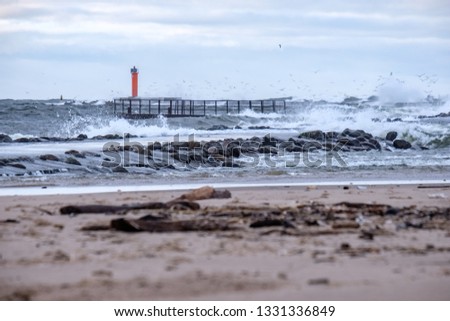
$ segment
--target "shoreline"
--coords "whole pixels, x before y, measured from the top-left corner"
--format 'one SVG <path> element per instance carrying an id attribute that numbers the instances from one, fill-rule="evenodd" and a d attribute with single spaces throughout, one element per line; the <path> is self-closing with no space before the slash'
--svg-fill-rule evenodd
<path id="1" fill-rule="evenodd" d="M 0 237 L 2 241 L 0 261 L 0 299 L 5 300 L 450 300 L 450 270 L 447 265 L 450 260 L 448 205 L 450 187 L 442 184 L 426 189 L 413 184 L 310 186 L 230 187 L 231 199 L 199 199 L 200 211 L 158 210 L 134 210 L 123 214 L 94 214 L 60 215 L 60 207 L 79 204 L 118 205 L 151 202 L 167 202 L 181 196 L 185 190 L 147 191 L 80 194 L 0 196 Z M 331 209 L 334 216 L 331 220 L 326 214 L 319 220 L 314 212 L 295 220 L 296 230 L 280 226 L 217 231 L 130 233 L 110 229 L 82 230 L 87 227 L 104 228 L 114 219 L 134 220 L 144 215 L 161 215 L 165 213 L 190 219 L 210 213 L 227 213 L 233 210 L 250 211 L 253 216 L 280 210 L 309 208 L 321 211 Z M 377 203 L 405 214 L 370 214 Z M 235 225 L 252 218 L 245 216 L 228 219 Z M 367 228 L 375 228 L 371 239 L 366 237 Z M 419 211 L 436 213 L 433 219 Z M 347 202 L 352 205 L 342 212 L 340 208 Z"/>
<path id="2" fill-rule="evenodd" d="M 108 186 L 104 185 L 84 186 L 16 186 L 0 187 L 0 197 L 7 196 L 40 195 L 62 195 L 79 194 L 102 193 L 129 192 L 181 191 L 199 188 L 205 185 L 211 186 L 215 188 L 239 188 L 243 189 L 248 188 L 279 187 L 301 187 L 316 186 L 327 187 L 350 186 L 378 186 L 427 185 L 439 187 L 446 187 L 450 186 L 450 179 L 445 178 L 440 180 L 434 179 L 424 179 L 386 180 L 382 179 L 378 180 L 369 180 L 365 179 L 342 181 L 344 180 L 330 181 L 322 181 L 324 180 L 313 181 L 293 182 L 291 181 L 277 182 L 270 181 L 257 183 L 240 183 L 232 182 L 222 183 L 206 182 L 190 183 L 188 184 L 180 182 L 172 184 L 142 185 L 118 185 Z"/>

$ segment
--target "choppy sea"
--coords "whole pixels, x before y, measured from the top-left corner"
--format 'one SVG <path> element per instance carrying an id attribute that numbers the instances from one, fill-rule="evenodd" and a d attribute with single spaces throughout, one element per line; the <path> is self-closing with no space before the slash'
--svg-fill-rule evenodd
<path id="1" fill-rule="evenodd" d="M 12 139 L 0 143 L 0 184 L 4 186 L 32 186 L 111 185 L 131 185 L 198 182 L 246 182 L 283 181 L 292 182 L 370 179 L 375 180 L 429 179 L 450 180 L 450 101 L 431 97 L 415 101 L 383 101 L 374 96 L 367 98 L 351 97 L 339 102 L 320 100 L 288 100 L 286 113 L 261 113 L 246 109 L 240 114 L 229 114 L 190 118 L 159 118 L 140 120 L 128 120 L 114 115 L 112 103 L 107 101 L 41 100 L 0 100 L 0 133 Z M 167 142 L 188 140 L 203 141 L 271 136 L 286 139 L 297 136 L 302 132 L 314 130 L 341 132 L 346 129 L 362 130 L 376 137 L 385 138 L 388 132 L 395 131 L 399 138 L 411 142 L 412 148 L 404 150 L 389 149 L 343 153 L 341 156 L 345 163 L 325 163 L 321 166 L 310 166 L 301 161 L 294 165 L 285 166 L 292 155 L 287 154 L 274 157 L 272 162 L 261 162 L 242 168 L 198 167 L 194 169 L 174 168 L 155 171 L 138 169 L 120 173 L 100 169 L 102 160 L 106 157 L 102 153 L 103 147 L 111 140 L 97 139 L 102 135 L 132 136 L 133 140 L 145 146 L 152 142 Z M 63 155 L 69 150 L 98 153 L 98 164 L 92 163 L 82 168 L 61 162 L 41 162 L 38 157 L 45 154 Z M 83 140 L 73 140 L 81 134 L 88 137 Z M 124 143 L 122 139 L 114 139 L 119 145 Z"/>

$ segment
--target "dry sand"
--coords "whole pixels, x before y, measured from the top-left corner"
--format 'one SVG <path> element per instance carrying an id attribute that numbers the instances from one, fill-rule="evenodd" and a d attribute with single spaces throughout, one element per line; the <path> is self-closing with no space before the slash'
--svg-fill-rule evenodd
<path id="1" fill-rule="evenodd" d="M 397 227 L 395 218 L 381 217 L 376 221 L 386 233 L 381 233 L 371 240 L 362 237 L 351 228 L 343 228 L 332 234 L 303 234 L 287 233 L 284 227 L 272 227 L 231 231 L 154 233 L 129 233 L 112 230 L 94 231 L 80 231 L 82 227 L 94 225 L 109 225 L 110 220 L 124 215 L 84 214 L 75 216 L 59 215 L 59 208 L 71 204 L 97 204 L 116 205 L 154 201 L 169 201 L 181 195 L 184 191 L 168 192 L 107 193 L 73 195 L 0 197 L 0 300 L 33 300 L 450 300 L 450 223 L 448 217 L 432 228 Z M 230 189 L 232 197 L 228 199 L 213 199 L 198 201 L 202 208 L 228 206 L 250 206 L 295 207 L 313 202 L 334 204 L 342 201 L 387 204 L 397 207 L 414 206 L 418 208 L 433 206 L 444 210 L 450 208 L 450 187 L 420 188 L 416 185 L 394 186 L 313 187 L 275 187 Z M 136 218 L 153 211 L 143 210 L 128 212 L 125 217 Z M 325 223 L 323 229 L 333 229 Z"/>

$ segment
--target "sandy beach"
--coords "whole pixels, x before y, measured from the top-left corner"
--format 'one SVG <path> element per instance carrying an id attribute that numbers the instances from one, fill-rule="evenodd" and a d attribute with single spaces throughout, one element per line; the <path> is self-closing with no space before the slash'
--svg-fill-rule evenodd
<path id="1" fill-rule="evenodd" d="M 409 185 L 353 186 L 290 186 L 239 188 L 230 188 L 231 198 L 194 200 L 201 208 L 183 208 L 178 205 L 162 209 L 133 209 L 114 213 L 60 214 L 61 208 L 70 205 L 115 205 L 169 202 L 190 191 L 122 192 L 72 195 L 0 196 L 0 299 L 5 300 L 450 300 L 450 231 L 449 210 L 450 186 L 443 184 L 434 186 Z M 124 219 L 132 223 L 146 215 L 153 217 L 169 214 L 171 221 L 220 220 L 220 228 L 208 230 L 126 233 L 111 227 L 111 220 Z"/>

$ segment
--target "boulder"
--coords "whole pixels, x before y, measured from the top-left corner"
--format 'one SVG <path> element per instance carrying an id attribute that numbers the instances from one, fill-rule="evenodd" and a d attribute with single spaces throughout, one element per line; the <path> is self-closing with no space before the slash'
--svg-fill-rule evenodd
<path id="1" fill-rule="evenodd" d="M 121 166 L 117 166 L 117 167 L 112 168 L 112 172 L 117 173 L 128 173 L 128 170 L 125 168 Z"/>
<path id="2" fill-rule="evenodd" d="M 317 140 L 321 141 L 325 139 L 325 134 L 323 131 L 319 130 L 314 130 L 316 131 L 310 131 L 301 133 L 299 136 L 299 138 L 305 138 L 310 139 Z"/>
<path id="3" fill-rule="evenodd" d="M 410 143 L 404 140 L 398 139 L 399 140 L 394 140 L 393 145 L 395 148 L 400 149 L 409 149 L 413 146 Z"/>
<path id="4" fill-rule="evenodd" d="M 83 134 L 79 134 L 76 138 L 76 139 L 81 141 L 87 139 L 88 138 L 87 135 Z"/>
<path id="5" fill-rule="evenodd" d="M 72 157 L 68 157 L 65 161 L 65 163 L 73 165 L 76 165 L 81 166 L 81 163 L 79 161 Z"/>
<path id="6" fill-rule="evenodd" d="M 6 165 L 21 169 L 26 169 L 26 166 L 20 163 L 10 163 Z"/>
<path id="7" fill-rule="evenodd" d="M 278 151 L 276 147 L 265 145 L 267 146 L 263 146 L 259 147 L 258 151 L 259 153 L 268 154 L 278 154 Z"/>
<path id="8" fill-rule="evenodd" d="M 268 134 L 263 137 L 262 144 L 264 146 L 271 146 L 276 147 L 277 143 L 277 139 L 273 138 L 270 134 Z"/>
<path id="9" fill-rule="evenodd" d="M 394 141 L 397 137 L 398 133 L 395 131 L 391 131 L 386 134 L 386 138 L 385 139 L 389 141 Z"/>
<path id="10" fill-rule="evenodd" d="M 75 156 L 73 157 L 81 158 L 85 158 L 85 155 L 76 150 L 69 150 L 65 152 L 65 154 Z"/>
<path id="11" fill-rule="evenodd" d="M 211 131 L 220 130 L 226 130 L 230 129 L 230 128 L 224 125 L 214 125 L 212 126 L 205 130 Z"/>
<path id="12" fill-rule="evenodd" d="M 40 159 L 46 161 L 59 161 L 59 158 L 57 156 L 50 154 L 46 154 L 39 156 Z"/>
<path id="13" fill-rule="evenodd" d="M 0 134 L 0 142 L 4 143 L 8 143 L 13 141 L 11 137 L 7 135 L 3 134 Z"/>

